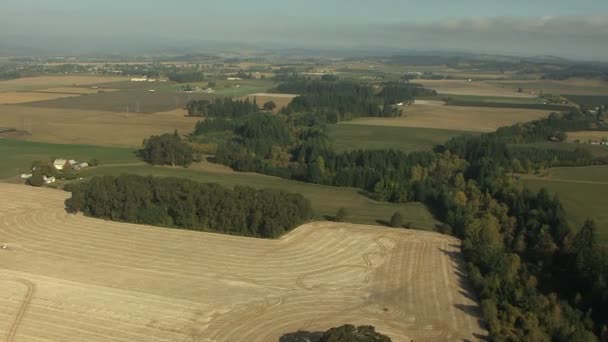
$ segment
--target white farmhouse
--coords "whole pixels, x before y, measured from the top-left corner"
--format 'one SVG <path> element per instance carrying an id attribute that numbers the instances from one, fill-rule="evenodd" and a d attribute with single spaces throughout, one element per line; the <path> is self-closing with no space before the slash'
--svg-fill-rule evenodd
<path id="1" fill-rule="evenodd" d="M 55 169 L 59 170 L 63 170 L 67 162 L 67 160 L 65 159 L 56 159 L 53 163 Z"/>

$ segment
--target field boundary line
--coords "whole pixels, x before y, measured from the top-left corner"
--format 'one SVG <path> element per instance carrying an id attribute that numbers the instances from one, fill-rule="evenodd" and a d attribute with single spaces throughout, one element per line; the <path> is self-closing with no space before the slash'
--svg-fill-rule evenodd
<path id="1" fill-rule="evenodd" d="M 27 288 L 27 292 L 23 300 L 20 308 L 7 336 L 7 342 L 13 342 L 15 336 L 18 328 L 29 306 L 29 304 L 36 290 L 36 284 L 28 280 L 22 279 L 17 279 L 17 282 L 24 284 Z"/>

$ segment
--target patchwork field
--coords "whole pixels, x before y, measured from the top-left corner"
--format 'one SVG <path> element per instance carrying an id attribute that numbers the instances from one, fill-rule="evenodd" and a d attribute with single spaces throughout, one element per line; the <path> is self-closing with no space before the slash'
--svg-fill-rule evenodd
<path id="1" fill-rule="evenodd" d="M 102 89 L 87 87 L 56 87 L 54 88 L 50 88 L 37 90 L 37 92 L 55 93 L 72 94 L 93 94 L 101 92 L 117 91 L 121 89 L 112 89 L 106 88 Z"/>
<path id="2" fill-rule="evenodd" d="M 396 118 L 362 118 L 347 122 L 343 124 L 356 124 L 385 126 L 406 127 L 434 128 L 438 129 L 483 132 L 491 132 L 500 127 L 514 124 L 514 123 L 530 121 L 548 116 L 552 112 L 543 110 L 499 108 L 453 106 L 422 105 L 415 104 L 406 108 L 404 117 Z"/>
<path id="3" fill-rule="evenodd" d="M 57 93 L 33 92 L 0 92 L 0 104 L 14 104 L 31 102 L 40 101 L 51 100 L 59 98 L 63 98 L 77 96 L 79 96 L 75 94 Z"/>
<path id="4" fill-rule="evenodd" d="M 21 138 L 33 141 L 69 144 L 83 144 L 117 146 L 141 146 L 143 139 L 151 135 L 172 132 L 176 129 L 183 134 L 190 133 L 198 119 L 184 116 L 182 112 L 175 112 L 148 114 L 136 113 L 121 113 L 115 112 L 33 107 L 18 105 L 0 105 L 0 127 L 8 127 L 32 132 Z M 87 98 L 94 95 L 87 95 L 82 98 Z"/>
<path id="5" fill-rule="evenodd" d="M 359 149 L 395 149 L 407 152 L 420 151 L 430 151 L 436 146 L 444 143 L 451 138 L 466 133 L 461 131 L 426 128 L 396 127 L 358 124 L 358 125 L 344 123 L 342 124 L 329 126 L 329 135 L 332 140 L 337 151 L 347 151 Z"/>
<path id="6" fill-rule="evenodd" d="M 419 80 L 413 81 L 423 85 L 427 88 L 433 89 L 442 94 L 455 94 L 477 96 L 494 96 L 498 97 L 502 96 L 506 97 L 529 98 L 534 98 L 536 95 L 523 92 L 521 93 L 517 92 L 518 85 L 513 85 L 498 83 L 494 83 L 483 81 L 474 81 L 470 82 L 467 80 Z"/>
<path id="7" fill-rule="evenodd" d="M 50 108 L 114 112 L 125 113 L 151 113 L 167 111 L 185 107 L 188 102 L 192 100 L 210 99 L 214 97 L 209 94 L 191 93 L 187 93 L 171 91 L 150 91 L 150 89 L 129 89 L 131 90 L 103 92 L 82 96 L 29 103 L 26 105 L 37 108 Z"/>
<path id="8" fill-rule="evenodd" d="M 277 341 L 283 335 L 301 330 L 319 331 L 345 323 L 372 324 L 396 342 L 479 339 L 486 333 L 478 324 L 478 307 L 469 291 L 464 278 L 458 240 L 434 233 L 334 223 L 309 223 L 276 240 L 263 240 L 117 223 L 68 214 L 64 211 L 65 192 L 14 185 L 0 184 L 0 243 L 7 247 L 1 250 L 0 283 L 3 290 L 0 294 L 0 332 L 11 341 L 107 341 L 109 336 L 114 341 Z"/>
<path id="9" fill-rule="evenodd" d="M 546 94 L 563 95 L 567 94 L 576 95 L 601 95 L 605 96 L 608 92 L 608 82 L 595 79 L 570 79 L 561 81 L 553 80 L 516 80 L 494 81 L 488 81 L 487 83 L 496 87 L 504 87 L 509 89 L 521 87 L 526 92 L 535 91 L 537 95 L 541 91 Z"/>
<path id="10" fill-rule="evenodd" d="M 601 242 L 608 243 L 608 203 L 605 198 L 608 191 L 608 167 L 603 166 L 587 167 L 555 168 L 550 170 L 549 175 L 541 178 L 532 176 L 524 176 L 522 179 L 525 184 L 533 189 L 537 190 L 544 187 L 552 193 L 558 194 L 569 216 L 569 220 L 573 227 L 579 229 L 587 218 L 594 219 L 598 225 L 598 237 Z"/>
<path id="11" fill-rule="evenodd" d="M 57 87 L 74 86 L 97 84 L 108 82 L 114 82 L 128 80 L 128 77 L 102 76 L 40 76 L 36 77 L 28 77 L 4 81 L 0 81 L 0 92 L 11 91 L 22 91 L 42 89 Z"/>

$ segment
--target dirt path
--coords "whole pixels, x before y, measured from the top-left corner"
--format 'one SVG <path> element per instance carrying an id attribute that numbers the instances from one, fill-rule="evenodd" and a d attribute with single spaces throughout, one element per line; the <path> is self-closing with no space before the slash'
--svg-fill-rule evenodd
<path id="1" fill-rule="evenodd" d="M 34 294 L 36 289 L 36 285 L 28 280 L 22 279 L 18 279 L 17 281 L 23 284 L 27 287 L 27 291 L 20 308 L 16 316 L 15 320 L 11 326 L 7 338 L 7 342 L 11 342 L 13 341 L 18 328 L 29 306 L 29 304 Z"/>

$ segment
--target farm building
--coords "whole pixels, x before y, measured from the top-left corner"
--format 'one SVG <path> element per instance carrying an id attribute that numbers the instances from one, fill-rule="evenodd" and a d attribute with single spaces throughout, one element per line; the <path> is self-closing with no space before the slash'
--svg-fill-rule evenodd
<path id="1" fill-rule="evenodd" d="M 63 170 L 63 169 L 68 161 L 65 159 L 56 159 L 53 163 L 55 169 L 59 170 Z"/>

